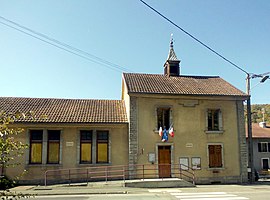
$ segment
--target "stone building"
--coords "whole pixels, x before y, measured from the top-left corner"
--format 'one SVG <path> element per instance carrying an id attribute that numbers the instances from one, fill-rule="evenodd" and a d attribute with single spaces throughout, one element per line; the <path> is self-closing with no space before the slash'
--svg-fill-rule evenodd
<path id="1" fill-rule="evenodd" d="M 36 118 L 32 120 L 19 120 L 13 126 L 24 128 L 24 132 L 19 139 L 31 146 L 19 160 L 24 164 L 14 169 L 8 169 L 7 174 L 13 175 L 25 169 L 29 172 L 21 178 L 24 182 L 42 181 L 44 177 L 44 172 L 49 169 L 56 169 L 81 168 L 89 166 L 111 166 L 122 165 L 129 166 L 129 178 L 137 178 L 136 169 L 138 165 L 152 165 L 155 177 L 176 177 L 175 167 L 180 165 L 183 170 L 194 169 L 197 183 L 241 183 L 247 181 L 247 151 L 245 133 L 243 102 L 248 96 L 218 76 L 203 76 L 181 75 L 180 62 L 175 53 L 171 42 L 168 57 L 163 67 L 164 74 L 148 74 L 124 73 L 122 77 L 122 100 L 53 99 L 5 97 L 0 98 L 0 109 L 9 112 L 21 111 L 26 112 L 30 110 L 35 113 Z M 168 133 L 173 130 L 174 136 Z"/>

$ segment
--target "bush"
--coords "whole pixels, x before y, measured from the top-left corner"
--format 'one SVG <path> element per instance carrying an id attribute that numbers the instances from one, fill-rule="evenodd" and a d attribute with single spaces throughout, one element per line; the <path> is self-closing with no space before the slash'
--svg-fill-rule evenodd
<path id="1" fill-rule="evenodd" d="M 12 180 L 5 176 L 1 177 L 0 178 L 0 190 L 5 190 L 16 186 L 16 181 Z"/>

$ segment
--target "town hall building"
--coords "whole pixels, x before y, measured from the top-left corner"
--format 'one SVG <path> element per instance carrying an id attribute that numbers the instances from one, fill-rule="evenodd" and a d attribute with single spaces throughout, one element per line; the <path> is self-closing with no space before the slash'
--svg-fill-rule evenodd
<path id="1" fill-rule="evenodd" d="M 23 157 L 18 158 L 22 165 L 7 169 L 6 174 L 10 176 L 16 175 L 27 169 L 27 173 L 21 178 L 21 182 L 32 183 L 42 183 L 44 179 L 44 173 L 48 170 L 61 170 L 74 168 L 126 166 L 129 172 L 125 174 L 125 179 L 140 178 L 138 170 L 139 166 L 151 166 L 151 177 L 160 178 L 178 177 L 179 170 L 187 171 L 192 170 L 195 175 L 196 184 L 219 183 L 242 183 L 247 182 L 247 147 L 245 133 L 244 108 L 243 103 L 249 96 L 218 76 L 203 76 L 181 75 L 180 61 L 177 57 L 171 40 L 168 58 L 163 67 L 164 74 L 153 74 L 123 73 L 122 80 L 122 95 L 121 100 L 67 99 L 0 97 L 0 110 L 7 112 L 24 112 L 33 111 L 35 118 L 31 119 L 19 119 L 12 126 L 23 128 L 24 132 L 16 137 L 21 141 L 29 145 Z"/>

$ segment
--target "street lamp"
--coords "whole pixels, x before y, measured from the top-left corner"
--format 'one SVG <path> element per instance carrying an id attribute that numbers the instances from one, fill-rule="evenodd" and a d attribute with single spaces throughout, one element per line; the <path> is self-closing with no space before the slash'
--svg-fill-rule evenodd
<path id="1" fill-rule="evenodd" d="M 251 104 L 250 85 L 250 79 L 257 78 L 261 78 L 261 79 L 260 83 L 264 83 L 269 77 L 270 72 L 266 72 L 268 73 L 258 74 L 245 73 L 247 74 L 246 82 L 247 86 L 247 94 L 249 95 L 247 101 L 247 122 L 248 140 L 248 153 L 249 153 L 248 157 L 248 161 L 249 175 L 249 179 L 250 183 L 254 182 L 255 174 L 253 160 L 253 145 L 252 134 L 252 130 L 251 111 Z"/>

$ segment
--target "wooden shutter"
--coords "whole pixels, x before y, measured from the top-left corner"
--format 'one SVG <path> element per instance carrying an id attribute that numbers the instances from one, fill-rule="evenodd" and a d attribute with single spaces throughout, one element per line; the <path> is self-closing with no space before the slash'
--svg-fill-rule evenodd
<path id="1" fill-rule="evenodd" d="M 209 167 L 211 168 L 215 168 L 222 167 L 222 146 L 220 145 L 210 145 L 208 146 L 209 156 Z"/>
<path id="2" fill-rule="evenodd" d="M 222 116 L 222 113 L 220 109 L 219 108 L 218 116 L 219 130 L 223 130 Z"/>
<path id="3" fill-rule="evenodd" d="M 207 109 L 205 112 L 205 130 L 209 130 L 208 119 L 208 114 L 209 110 Z"/>

